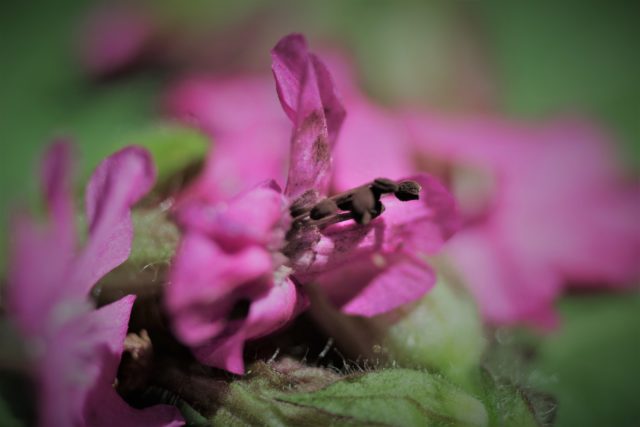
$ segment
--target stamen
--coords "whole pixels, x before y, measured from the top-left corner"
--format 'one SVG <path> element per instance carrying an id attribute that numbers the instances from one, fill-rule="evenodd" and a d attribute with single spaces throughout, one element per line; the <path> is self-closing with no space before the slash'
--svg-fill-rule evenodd
<path id="1" fill-rule="evenodd" d="M 351 212 L 353 213 L 354 219 L 358 223 L 364 225 L 368 224 L 372 218 L 372 213 L 375 212 L 375 208 L 377 200 L 372 190 L 367 187 L 362 187 L 353 192 L 351 207 Z"/>
<path id="2" fill-rule="evenodd" d="M 315 205 L 310 211 L 309 216 L 312 220 L 318 220 L 327 217 L 336 213 L 338 209 L 338 207 L 335 201 L 328 198 L 324 199 Z"/>
<path id="3" fill-rule="evenodd" d="M 371 185 L 372 189 L 373 190 L 382 194 L 389 193 L 394 193 L 399 190 L 399 185 L 395 181 L 385 178 L 376 178 Z"/>
<path id="4" fill-rule="evenodd" d="M 409 180 L 400 183 L 398 190 L 394 193 L 397 199 L 402 201 L 406 201 L 415 200 L 419 199 L 419 195 L 421 187 L 417 182 Z"/>
<path id="5" fill-rule="evenodd" d="M 317 194 L 314 190 L 309 190 L 293 202 L 290 208 L 293 219 L 292 230 L 298 230 L 306 224 L 321 227 L 352 219 L 359 224 L 366 225 L 372 220 L 381 215 L 385 208 L 380 199 L 384 195 L 393 193 L 398 200 L 407 201 L 419 199 L 419 195 L 421 188 L 417 182 L 409 180 L 398 182 L 385 178 L 378 178 L 373 181 L 345 192 L 328 197 L 314 204 L 312 201 Z"/>

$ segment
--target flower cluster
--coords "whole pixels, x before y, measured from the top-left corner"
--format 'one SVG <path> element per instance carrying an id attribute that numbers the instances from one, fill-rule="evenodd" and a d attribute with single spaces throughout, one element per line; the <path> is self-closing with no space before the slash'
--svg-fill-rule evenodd
<path id="1" fill-rule="evenodd" d="M 290 139 L 289 168 L 284 192 L 275 181 L 251 183 L 261 171 L 258 158 L 254 159 L 255 171 L 239 186 L 243 190 L 232 198 L 223 197 L 226 179 L 221 171 L 234 166 L 231 161 L 243 162 L 261 142 L 260 137 L 231 141 L 223 137 L 219 140 L 220 152 L 236 151 L 234 156 L 211 156 L 204 176 L 191 187 L 178 204 L 176 216 L 185 233 L 174 261 L 166 294 L 166 304 L 179 338 L 193 348 L 194 354 L 204 363 L 239 373 L 244 371 L 242 351 L 246 340 L 258 338 L 282 326 L 305 307 L 304 287 L 313 283 L 324 291 L 333 303 L 348 314 L 370 316 L 382 313 L 419 298 L 435 283 L 434 273 L 421 257 L 436 252 L 457 228 L 456 208 L 451 196 L 436 180 L 426 175 L 418 175 L 397 181 L 383 178 L 361 182 L 353 189 L 333 196 L 328 195 L 332 173 L 332 151 L 346 115 L 329 72 L 319 59 L 308 51 L 303 36 L 293 35 L 282 39 L 272 52 L 277 91 L 283 109 L 293 125 Z"/>
<path id="2" fill-rule="evenodd" d="M 275 92 L 271 81 L 260 77 L 213 78 L 201 75 L 189 77 L 169 89 L 162 105 L 169 116 L 202 129 L 214 142 L 200 174 L 172 196 L 171 216 L 181 233 L 163 288 L 162 306 L 173 335 L 169 340 L 180 352 L 188 346 L 186 360 L 240 374 L 245 373 L 245 344 L 282 328 L 308 307 L 310 290 L 319 290 L 334 307 L 348 316 L 375 317 L 422 298 L 437 282 L 427 257 L 442 251 L 453 270 L 475 298 L 485 319 L 493 325 L 524 323 L 550 328 L 558 322 L 552 303 L 565 288 L 625 288 L 640 276 L 640 189 L 623 178 L 610 150 L 609 138 L 591 124 L 570 118 L 533 126 L 490 117 L 452 117 L 428 111 L 387 111 L 359 93 L 349 68 L 339 56 L 327 55 L 329 66 L 309 50 L 303 35 L 293 34 L 281 39 L 271 52 Z M 151 339 L 143 329 L 140 338 L 126 338 L 135 296 L 130 294 L 97 309 L 89 294 L 98 281 L 129 258 L 133 236 L 131 210 L 153 187 L 156 172 L 150 155 L 143 147 L 127 147 L 104 160 L 90 178 L 85 197 L 88 232 L 83 244 L 78 246 L 71 187 L 71 147 L 62 141 L 53 145 L 44 158 L 42 182 L 48 217 L 43 225 L 30 216 L 17 216 L 12 224 L 11 260 L 6 289 L 6 315 L 24 339 L 30 373 L 38 388 L 38 423 L 43 426 L 92 425 L 184 425 L 183 417 L 175 406 L 131 407 L 118 393 L 121 359 L 129 345 L 139 358 Z M 157 36 L 155 25 L 124 6 L 97 15 L 87 44 L 103 49 L 86 53 L 85 64 L 98 75 L 111 75 L 136 62 Z M 478 419 L 488 422 L 483 403 L 470 398 Z M 123 38 L 105 42 L 115 27 Z M 337 380 L 322 378 L 322 388 Z M 443 376 L 435 381 L 451 386 Z"/>

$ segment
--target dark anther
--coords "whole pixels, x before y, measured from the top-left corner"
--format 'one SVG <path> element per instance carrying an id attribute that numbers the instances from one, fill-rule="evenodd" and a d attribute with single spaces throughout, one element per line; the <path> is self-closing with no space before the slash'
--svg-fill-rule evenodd
<path id="1" fill-rule="evenodd" d="M 337 197 L 333 197 L 339 209 L 342 210 L 348 211 L 352 209 L 353 193 L 354 192 L 347 192 Z"/>
<path id="2" fill-rule="evenodd" d="M 317 203 L 311 210 L 309 216 L 313 220 L 318 220 L 332 215 L 338 211 L 338 207 L 335 201 L 327 198 Z"/>
<path id="3" fill-rule="evenodd" d="M 353 214 L 355 221 L 360 224 L 366 224 L 371 221 L 372 215 L 375 211 L 376 203 L 376 198 L 370 188 L 366 187 L 362 187 L 353 192 L 351 211 Z"/>
<path id="4" fill-rule="evenodd" d="M 248 316 L 251 304 L 251 301 L 243 298 L 236 301 L 228 315 L 228 320 L 243 320 Z"/>
<path id="5" fill-rule="evenodd" d="M 373 212 L 372 214 L 373 218 L 376 218 L 382 214 L 385 210 L 385 206 L 379 201 L 377 201 Z"/>
<path id="6" fill-rule="evenodd" d="M 398 192 L 399 186 L 395 181 L 385 178 L 377 178 L 372 182 L 371 187 L 373 191 L 382 194 Z"/>
<path id="7" fill-rule="evenodd" d="M 400 183 L 398 190 L 394 193 L 397 199 L 404 201 L 416 200 L 419 199 L 419 194 L 421 190 L 421 186 L 415 181 L 408 180 Z"/>
<path id="8" fill-rule="evenodd" d="M 342 193 L 336 194 L 318 201 L 320 195 L 314 190 L 308 190 L 296 199 L 289 208 L 293 218 L 293 222 L 287 234 L 287 240 L 294 237 L 302 229 L 308 226 L 323 227 L 352 219 L 360 225 L 366 225 L 384 212 L 385 207 L 381 201 L 382 197 L 393 193 L 400 201 L 418 200 L 421 187 L 417 182 L 408 180 L 407 181 L 397 182 L 387 178 L 378 178 L 370 182 Z"/>

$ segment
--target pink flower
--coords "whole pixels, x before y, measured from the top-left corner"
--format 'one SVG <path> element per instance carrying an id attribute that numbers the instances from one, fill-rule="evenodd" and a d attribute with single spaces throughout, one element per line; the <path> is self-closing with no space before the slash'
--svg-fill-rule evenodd
<path id="1" fill-rule="evenodd" d="M 140 410 L 129 407 L 117 394 L 113 387 L 122 351 L 130 313 L 135 297 L 130 295 L 97 310 L 93 309 L 87 297 L 91 287 L 105 274 L 126 260 L 130 251 L 132 236 L 130 207 L 151 188 L 155 174 L 148 152 L 138 148 L 126 148 L 103 161 L 94 173 L 86 190 L 86 208 L 90 234 L 82 250 L 76 248 L 75 226 L 69 178 L 71 165 L 69 144 L 59 143 L 52 147 L 45 158 L 42 181 L 51 220 L 43 228 L 28 216 L 15 219 L 11 262 L 7 291 L 7 312 L 25 338 L 28 352 L 32 359 L 35 379 L 38 386 L 39 424 L 44 426 L 183 425 L 176 408 L 161 406 Z"/>
<path id="2" fill-rule="evenodd" d="M 318 284 L 335 304 L 348 314 L 370 316 L 388 311 L 423 295 L 434 283 L 433 272 L 420 256 L 437 251 L 456 229 L 455 205 L 448 192 L 433 178 L 422 175 L 398 182 L 386 179 L 365 182 L 348 192 L 327 197 L 332 173 L 332 151 L 345 115 L 328 70 L 316 56 L 308 52 L 304 38 L 298 34 L 281 39 L 272 53 L 277 92 L 283 109 L 293 124 L 288 175 L 284 193 L 273 180 L 254 186 L 227 200 L 218 200 L 220 181 L 208 181 L 216 197 L 206 199 L 207 185 L 202 183 L 195 197 L 182 204 L 176 214 L 185 232 L 172 267 L 166 302 L 177 334 L 203 363 L 240 373 L 245 369 L 242 354 L 245 341 L 265 335 L 284 325 L 306 305 L 303 288 L 312 282 Z M 259 161 L 252 159 L 255 147 L 261 144 L 260 134 L 252 138 L 233 142 L 244 148 L 242 156 L 233 160 L 251 162 L 259 169 Z"/>
<path id="3" fill-rule="evenodd" d="M 449 118 L 431 114 L 419 114 L 409 119 L 416 149 L 454 164 L 454 177 L 466 168 L 474 168 L 489 177 L 493 184 L 486 198 L 476 203 L 477 194 L 466 196 L 459 191 L 462 205 L 468 204 L 467 214 L 469 226 L 452 241 L 448 251 L 490 322 L 499 324 L 525 322 L 549 328 L 556 323 L 553 302 L 566 286 L 624 288 L 640 276 L 640 187 L 624 181 L 615 160 L 611 140 L 598 129 L 586 122 L 573 120 L 558 120 L 539 127 L 488 118 Z"/>

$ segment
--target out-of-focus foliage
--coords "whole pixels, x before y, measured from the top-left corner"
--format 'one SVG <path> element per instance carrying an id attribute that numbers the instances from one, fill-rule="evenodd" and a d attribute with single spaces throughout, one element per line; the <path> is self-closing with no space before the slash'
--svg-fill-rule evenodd
<path id="1" fill-rule="evenodd" d="M 640 299 L 639 295 L 615 296 L 587 296 L 568 298 L 560 304 L 560 310 L 565 321 L 563 327 L 555 334 L 540 341 L 538 349 L 539 353 L 531 377 L 533 384 L 538 388 L 552 393 L 558 401 L 557 427 L 614 425 L 622 427 L 639 425 L 640 409 L 637 404 L 637 398 L 640 393 L 640 363 L 640 334 Z"/>
<path id="2" fill-rule="evenodd" d="M 249 50 L 263 54 L 255 62 L 268 63 L 266 52 L 281 35 L 294 30 L 305 31 L 319 40 L 326 39 L 353 52 L 366 89 L 387 103 L 408 102 L 449 109 L 478 110 L 497 108 L 512 114 L 539 117 L 566 110 L 590 113 L 616 130 L 628 155 L 622 157 L 637 169 L 640 165 L 640 56 L 636 45 L 640 30 L 637 24 L 638 8 L 636 2 L 621 0 L 606 3 L 574 0 L 564 1 L 513 2 L 508 0 L 437 2 L 408 1 L 401 4 L 381 1 L 275 2 L 265 5 L 253 1 L 235 2 L 232 9 L 202 0 L 185 8 L 185 2 L 164 0 L 161 9 L 177 23 L 197 17 L 200 25 L 210 22 L 217 28 L 251 15 L 265 18 L 258 21 L 266 36 Z M 33 3 L 4 1 L 0 15 L 0 237 L 0 270 L 4 271 L 8 203 L 17 198 L 31 198 L 36 192 L 35 160 L 51 136 L 70 135 L 77 140 L 84 160 L 80 176 L 86 176 L 102 157 L 127 143 L 145 142 L 139 131 L 154 125 L 157 98 L 164 75 L 154 70 L 101 84 L 91 81 L 80 69 L 75 53 L 80 20 L 91 4 L 78 0 Z M 559 426 L 636 425 L 640 419 L 637 405 L 640 351 L 638 336 L 640 301 L 637 297 L 599 296 L 569 296 L 559 305 L 565 323 L 556 335 L 535 341 L 538 359 L 528 380 L 557 396 Z M 165 261 L 173 247 L 153 244 L 153 230 L 166 225 L 161 214 L 138 212 L 133 218 L 141 232 L 134 243 L 133 256 L 142 263 Z M 184 137 L 159 131 L 149 138 L 164 159 L 174 159 L 162 147 L 164 138 Z M 189 162 L 200 154 L 197 142 L 184 160 Z M 497 398 L 494 411 L 499 413 L 501 406 Z M 404 334 L 401 325 L 391 333 Z M 476 353 L 470 350 L 467 356 L 475 361 Z M 435 298 L 446 296 L 436 288 Z M 487 404 L 490 420 L 493 409 Z M 436 315 L 424 309 L 423 315 Z M 145 252 L 150 245 L 156 252 Z M 185 140 L 198 137 L 185 135 Z"/>

